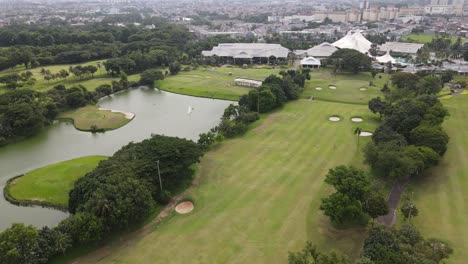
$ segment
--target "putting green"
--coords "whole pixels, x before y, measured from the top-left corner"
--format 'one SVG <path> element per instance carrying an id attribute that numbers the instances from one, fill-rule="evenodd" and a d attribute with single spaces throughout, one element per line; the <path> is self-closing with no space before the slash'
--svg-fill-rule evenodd
<path id="1" fill-rule="evenodd" d="M 116 129 L 121 127 L 125 125 L 131 121 L 133 117 L 131 113 L 117 112 L 105 109 L 101 109 L 96 106 L 92 106 L 90 105 L 70 111 L 59 114 L 58 119 L 69 119 L 73 120 L 74 125 L 78 130 L 87 131 L 92 131 L 94 125 L 100 131 L 104 131 Z"/>
<path id="2" fill-rule="evenodd" d="M 359 256 L 366 233 L 364 229 L 336 230 L 318 208 L 321 200 L 331 189 L 324 182 L 324 178 L 329 169 L 337 165 L 348 164 L 362 166 L 362 154 L 357 149 L 357 138 L 353 133 L 357 125 L 349 120 L 355 116 L 363 117 L 365 121 L 358 126 L 369 132 L 376 127 L 378 117 L 370 113 L 366 106 L 302 100 L 285 104 L 281 110 L 267 116 L 243 137 L 228 140 L 205 155 L 200 163 L 201 182 L 190 195 L 196 205 L 196 210 L 186 215 L 172 214 L 153 230 L 146 230 L 124 241 L 115 241 L 106 245 L 106 250 L 96 252 L 73 261 L 77 263 L 152 263 L 155 259 L 162 263 L 224 263 L 228 262 L 243 263 L 286 263 L 288 251 L 301 249 L 307 239 L 327 251 L 333 248 L 349 255 L 353 258 Z M 339 113 L 343 118 L 341 122 L 329 122 L 328 117 Z M 360 138 L 362 147 L 370 138 Z"/>
<path id="3" fill-rule="evenodd" d="M 65 207 L 65 209 L 68 205 L 68 193 L 73 188 L 74 182 L 95 168 L 101 160 L 108 159 L 104 156 L 87 156 L 50 165 L 34 170 L 15 180 L 9 185 L 9 191 L 11 196 L 18 200 L 26 200 L 41 201 Z"/>

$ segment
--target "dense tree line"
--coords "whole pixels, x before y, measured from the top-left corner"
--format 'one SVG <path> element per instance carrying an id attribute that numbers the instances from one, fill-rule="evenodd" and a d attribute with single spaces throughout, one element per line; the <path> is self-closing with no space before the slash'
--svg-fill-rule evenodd
<path id="1" fill-rule="evenodd" d="M 46 227 L 39 230 L 32 226 L 25 226 L 21 224 L 15 224 L 0 234 L 0 263 L 17 264 L 33 264 L 46 263 L 53 257 L 63 253 L 69 248 L 79 245 L 87 245 L 101 240 L 114 231 L 124 229 L 142 219 L 149 214 L 157 203 L 164 204 L 168 202 L 171 197 L 171 191 L 179 189 L 192 179 L 193 173 L 192 165 L 198 162 L 203 153 L 201 148 L 194 142 L 179 138 L 154 135 L 139 143 L 130 143 L 123 147 L 107 160 L 100 162 L 97 168 L 76 182 L 69 195 L 69 210 L 73 215 L 59 223 L 57 227 L 51 229 Z M 158 165 L 161 173 L 161 183 L 158 176 Z M 162 185 L 163 192 L 159 191 Z"/>
<path id="2" fill-rule="evenodd" d="M 92 104 L 96 103 L 98 98 L 107 95 L 105 91 L 97 89 L 97 92 L 90 92 L 84 86 L 79 85 L 68 88 L 62 85 L 57 85 L 52 89 L 44 93 L 26 89 L 14 90 L 0 95 L 0 145 L 6 144 L 10 141 L 18 138 L 31 136 L 38 132 L 45 126 L 51 123 L 60 111 L 84 106 L 88 104 Z M 119 84 L 119 89 L 123 86 Z"/>
<path id="3" fill-rule="evenodd" d="M 191 51 L 195 42 L 193 37 L 185 27 L 162 22 L 156 27 L 151 29 L 140 26 L 130 26 L 120 27 L 103 24 L 94 24 L 81 28 L 77 28 L 69 26 L 37 26 L 13 26 L 0 29 L 0 45 L 9 47 L 0 50 L 0 70 L 20 65 L 30 68 L 53 64 L 64 64 L 84 62 L 92 60 L 128 56 L 140 64 L 138 52 L 143 53 L 149 57 L 156 56 L 159 63 L 168 63 L 168 59 L 175 58 L 182 55 L 185 51 L 192 56 L 199 55 L 200 53 L 195 54 Z M 44 43 L 43 38 L 51 39 Z"/>
<path id="4" fill-rule="evenodd" d="M 369 234 L 364 243 L 362 256 L 354 261 L 350 261 L 343 256 L 333 252 L 327 254 L 322 252 L 310 242 L 307 242 L 305 248 L 298 252 L 290 252 L 288 258 L 289 264 L 406 264 L 410 263 L 415 264 L 436 264 L 440 263 L 451 255 L 453 251 L 447 244 L 439 240 L 430 238 L 428 239 L 423 238 L 418 230 L 413 225 L 406 223 L 399 229 L 393 228 L 389 228 L 379 225 L 374 226 L 370 229 Z"/>
<path id="5" fill-rule="evenodd" d="M 374 172 L 378 175 L 392 179 L 402 178 L 420 175 L 424 170 L 437 164 L 440 158 L 446 152 L 449 138 L 441 126 L 448 112 L 434 94 L 441 90 L 440 78 L 433 76 L 428 76 L 421 78 L 413 74 L 399 73 L 392 75 L 392 82 L 395 87 L 386 96 L 387 100 L 384 101 L 380 98 L 374 98 L 369 103 L 369 107 L 372 112 L 380 114 L 383 120 L 380 126 L 376 129 L 371 142 L 365 147 L 365 159 L 371 166 Z"/>

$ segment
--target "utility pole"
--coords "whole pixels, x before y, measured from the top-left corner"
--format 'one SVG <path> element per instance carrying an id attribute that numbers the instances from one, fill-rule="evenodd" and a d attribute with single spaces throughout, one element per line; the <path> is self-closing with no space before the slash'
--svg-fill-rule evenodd
<path id="1" fill-rule="evenodd" d="M 160 186 L 161 192 L 162 195 L 163 190 L 161 177 L 160 173 L 160 169 L 159 165 L 160 161 L 159 160 L 155 161 L 157 162 L 158 173 Z"/>
<path id="2" fill-rule="evenodd" d="M 260 90 L 259 88 L 258 88 L 257 92 L 258 90 L 257 95 L 257 112 L 260 113 L 259 108 L 259 100 L 260 94 Z"/>

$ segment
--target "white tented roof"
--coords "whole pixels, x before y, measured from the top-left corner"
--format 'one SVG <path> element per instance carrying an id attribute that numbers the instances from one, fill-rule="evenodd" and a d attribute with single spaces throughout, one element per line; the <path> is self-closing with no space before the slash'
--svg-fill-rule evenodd
<path id="1" fill-rule="evenodd" d="M 332 55 L 337 49 L 336 47 L 331 44 L 327 42 L 324 42 L 307 50 L 306 53 L 308 56 L 319 57 L 328 57 Z"/>
<path id="2" fill-rule="evenodd" d="M 252 43 L 223 43 L 216 46 L 210 51 L 202 51 L 202 56 L 213 56 L 215 55 L 221 57 L 246 58 L 262 57 L 264 58 L 266 57 L 287 58 L 289 51 L 287 48 L 283 47 L 279 44 Z"/>
<path id="3" fill-rule="evenodd" d="M 387 42 L 383 44 L 379 47 L 380 52 L 381 51 L 385 51 L 386 52 L 390 51 L 398 53 L 412 54 L 416 54 L 418 50 L 422 48 L 424 46 L 423 44 L 413 43 L 393 42 Z"/>
<path id="4" fill-rule="evenodd" d="M 361 33 L 360 31 L 349 31 L 346 36 L 345 36 L 339 40 L 331 44 L 334 46 L 343 49 L 343 48 L 352 49 L 359 51 L 364 54 L 368 52 L 371 47 L 372 43 L 365 38 Z"/>
<path id="5" fill-rule="evenodd" d="M 320 60 L 317 59 L 313 57 L 307 57 L 303 59 L 302 59 L 300 63 L 302 65 L 315 65 L 320 66 L 321 64 Z"/>
<path id="6" fill-rule="evenodd" d="M 376 60 L 380 63 L 386 63 L 390 62 L 392 63 L 396 63 L 396 60 L 392 57 L 388 51 L 387 52 L 385 55 L 378 57 L 376 57 Z"/>

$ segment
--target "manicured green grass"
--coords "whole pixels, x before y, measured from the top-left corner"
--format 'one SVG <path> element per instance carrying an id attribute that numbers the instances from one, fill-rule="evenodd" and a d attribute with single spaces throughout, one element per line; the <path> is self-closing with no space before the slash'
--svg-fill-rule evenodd
<path id="1" fill-rule="evenodd" d="M 410 35 L 403 36 L 402 39 L 403 42 L 414 42 L 423 44 L 428 43 L 429 43 L 433 40 L 432 39 L 436 37 L 436 35 L 432 34 L 408 34 Z M 455 43 L 457 39 L 456 37 L 452 37 L 451 39 L 452 43 Z M 465 38 L 462 38 L 462 42 L 466 40 Z"/>
<path id="2" fill-rule="evenodd" d="M 32 89 L 37 91 L 44 92 L 51 89 L 55 86 L 61 84 L 67 87 L 74 85 L 84 85 L 88 90 L 93 91 L 99 86 L 103 84 L 110 84 L 114 80 L 119 80 L 120 77 L 110 78 L 105 70 L 103 63 L 106 60 L 97 60 L 79 64 L 53 65 L 50 66 L 40 67 L 25 70 L 24 66 L 18 66 L 12 69 L 0 71 L 0 76 L 15 73 L 20 74 L 28 70 L 32 72 L 33 76 L 36 80 L 35 84 L 31 86 L 26 85 L 19 89 Z M 85 65 L 93 65 L 97 67 L 98 63 L 101 63 L 101 68 L 92 76 L 81 79 L 74 76 L 70 73 L 70 76 L 65 79 L 50 80 L 48 83 L 40 73 L 42 68 L 49 70 L 53 73 L 56 73 L 63 69 L 68 71 L 70 66 Z M 128 75 L 128 81 L 139 81 L 139 74 Z M 4 84 L 0 84 L 0 94 L 8 91 Z"/>
<path id="3" fill-rule="evenodd" d="M 359 74 L 345 73 L 333 74 L 330 70 L 326 69 L 311 73 L 311 80 L 306 82 L 305 91 L 302 93 L 302 97 L 306 98 L 312 96 L 318 100 L 343 102 L 367 105 L 369 100 L 378 96 L 382 96 L 381 90 L 384 85 L 389 79 L 389 74 L 378 73 L 374 79 L 368 72 L 357 73 Z M 329 88 L 330 84 L 336 87 L 334 90 Z M 321 87 L 323 90 L 317 90 L 316 87 Z M 361 91 L 360 88 L 366 88 L 366 91 Z M 370 82 L 373 82 L 374 86 L 370 86 Z"/>
<path id="4" fill-rule="evenodd" d="M 190 195 L 196 205 L 194 211 L 186 215 L 172 214 L 153 230 L 146 230 L 133 239 L 107 244 L 106 250 L 83 257 L 76 263 L 151 263 L 155 261 L 162 263 L 224 263 L 228 262 L 245 263 L 286 263 L 288 251 L 302 249 L 306 240 L 310 240 L 326 251 L 337 249 L 353 258 L 359 255 L 366 233 L 365 229 L 338 230 L 332 227 L 327 218 L 318 210 L 321 199 L 332 189 L 324 183 L 324 178 L 329 169 L 342 164 L 351 164 L 362 166 L 362 154 L 357 148 L 357 140 L 353 132 L 356 126 L 372 131 L 377 125 L 377 117 L 369 112 L 366 106 L 305 100 L 300 100 L 288 104 L 258 123 L 244 137 L 228 140 L 206 154 L 200 163 L 201 182 Z M 356 124 L 348 120 L 354 116 L 362 116 L 367 122 Z M 330 115 L 340 115 L 343 119 L 339 122 L 328 122 Z M 361 138 L 362 147 L 371 138 Z"/>
<path id="5" fill-rule="evenodd" d="M 121 127 L 125 125 L 131 121 L 131 119 L 126 117 L 124 113 L 116 112 L 112 112 L 109 110 L 99 110 L 98 106 L 91 105 L 83 107 L 77 109 L 65 112 L 59 114 L 58 119 L 72 119 L 75 127 L 79 130 L 86 131 L 91 131 L 94 125 L 99 130 L 104 130 L 104 131 L 116 129 Z"/>
<path id="6" fill-rule="evenodd" d="M 28 70 L 32 72 L 33 76 L 36 80 L 35 84 L 31 86 L 25 85 L 23 88 L 31 89 L 42 92 L 50 89 L 54 86 L 61 84 L 66 86 L 82 84 L 88 82 L 93 79 L 98 78 L 103 78 L 110 80 L 106 83 L 110 83 L 112 79 L 110 78 L 106 78 L 107 74 L 103 66 L 94 74 L 94 76 L 85 78 L 81 80 L 71 74 L 67 79 L 62 79 L 52 80 L 48 82 L 44 80 L 44 76 L 41 75 L 40 72 L 42 68 L 49 70 L 53 73 L 56 73 L 63 69 L 68 71 L 69 66 L 86 65 L 92 65 L 97 66 L 98 62 L 102 64 L 103 60 L 98 60 L 80 64 L 53 65 L 49 66 L 39 67 L 32 69 L 27 69 L 27 70 L 23 67 L 16 67 L 12 69 L 5 70 L 0 72 L 0 76 L 15 73 L 20 74 Z M 85 87 L 92 91 L 101 83 L 97 84 L 89 85 L 90 86 L 85 85 Z M 3 93 L 9 90 L 2 84 L 0 86 L 0 93 Z"/>
<path id="7" fill-rule="evenodd" d="M 413 221 L 421 229 L 423 236 L 438 238 L 448 242 L 454 249 L 454 254 L 446 263 L 465 263 L 468 259 L 468 155 L 468 97 L 463 96 L 454 96 L 449 100 L 444 100 L 443 103 L 448 109 L 450 113 L 450 117 L 444 122 L 444 127 L 450 137 L 448 149 L 439 166 L 434 169 L 424 178 L 416 182 L 413 187 L 415 203 L 419 210 L 419 216 L 415 217 Z"/>
<path id="8" fill-rule="evenodd" d="M 181 72 L 175 76 L 170 76 L 158 83 L 161 90 L 182 94 L 203 97 L 232 100 L 238 100 L 240 96 L 249 92 L 251 88 L 247 88 L 234 85 L 234 79 L 238 77 L 257 80 L 261 81 L 270 75 L 279 72 L 279 69 L 255 68 L 244 69 L 236 67 L 226 67 L 214 68 L 210 67 L 208 68 L 202 68 L 187 72 Z"/>
<path id="9" fill-rule="evenodd" d="M 28 200 L 43 201 L 62 206 L 67 207 L 68 203 L 68 193 L 73 187 L 75 181 L 94 169 L 100 161 L 108 158 L 104 156 L 87 156 L 50 165 L 34 170 L 15 180 L 10 187 L 10 193 L 15 199 L 24 200 Z"/>

